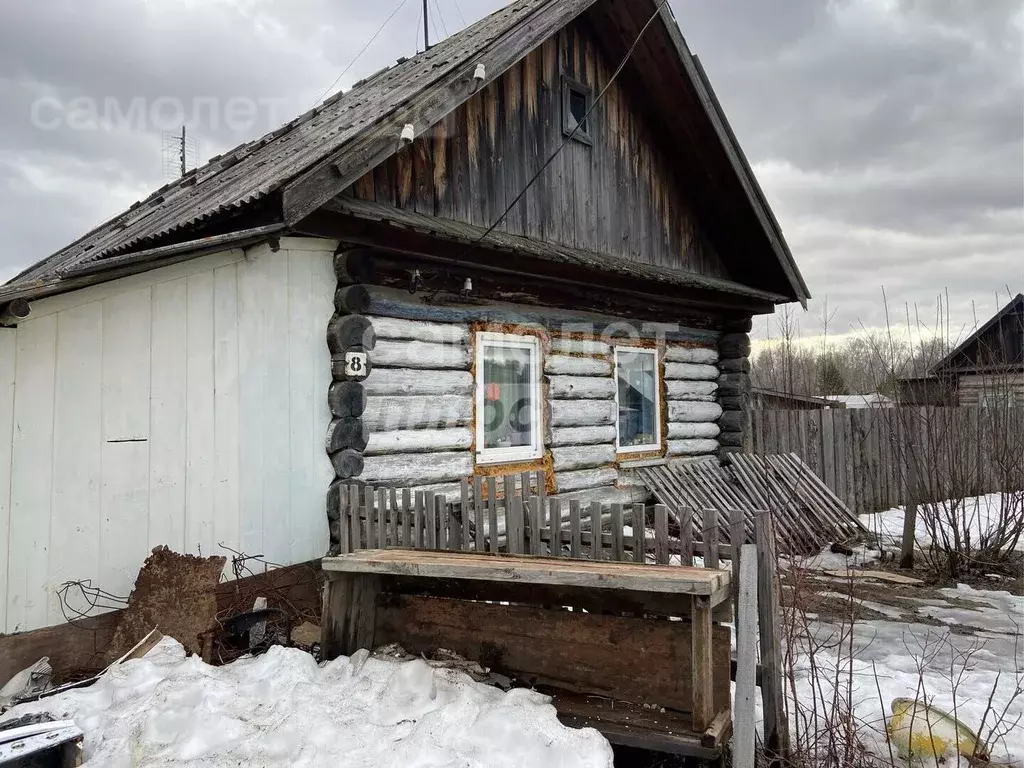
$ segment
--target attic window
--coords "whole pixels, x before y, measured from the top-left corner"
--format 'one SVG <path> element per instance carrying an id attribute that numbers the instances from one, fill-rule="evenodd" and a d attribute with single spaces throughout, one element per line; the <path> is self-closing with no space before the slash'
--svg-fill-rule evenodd
<path id="1" fill-rule="evenodd" d="M 577 80 L 564 76 L 563 81 L 563 130 L 565 135 L 587 144 L 592 144 L 591 119 L 587 115 L 592 105 L 592 91 Z"/>

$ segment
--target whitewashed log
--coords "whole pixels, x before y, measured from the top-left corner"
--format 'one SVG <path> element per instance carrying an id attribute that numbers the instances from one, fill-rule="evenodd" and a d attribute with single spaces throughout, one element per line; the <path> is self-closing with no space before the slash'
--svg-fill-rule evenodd
<path id="1" fill-rule="evenodd" d="M 679 379 L 693 381 L 713 381 L 717 379 L 719 375 L 718 367 L 712 365 L 696 364 L 686 363 L 666 363 L 665 368 L 665 378 L 670 380 L 673 379 Z"/>
<path id="2" fill-rule="evenodd" d="M 592 445 L 588 446 L 570 446 L 551 449 L 553 468 L 556 472 L 592 468 L 612 464 L 615 460 L 615 448 L 611 445 Z"/>
<path id="3" fill-rule="evenodd" d="M 553 354 L 588 355 L 595 355 L 606 356 L 611 354 L 612 348 L 610 344 L 595 340 L 583 340 L 559 337 L 552 337 L 551 342 L 551 350 Z"/>
<path id="4" fill-rule="evenodd" d="M 415 340 L 433 343 L 468 345 L 470 337 L 470 331 L 468 325 L 460 324 L 437 323 L 376 316 L 369 317 L 378 339 L 392 339 Z"/>
<path id="5" fill-rule="evenodd" d="M 447 428 L 465 426 L 470 423 L 473 410 L 472 396 L 370 396 L 362 420 L 371 433 L 407 429 Z"/>
<path id="6" fill-rule="evenodd" d="M 553 355 L 546 355 L 544 366 L 545 373 L 553 375 L 598 376 L 610 376 L 612 372 L 612 364 L 609 360 L 590 357 L 574 357 L 563 355 Z"/>
<path id="7" fill-rule="evenodd" d="M 679 440 L 669 440 L 667 444 L 667 454 L 671 456 L 691 456 L 715 453 L 718 449 L 718 442 L 713 439 L 683 439 Z"/>
<path id="8" fill-rule="evenodd" d="M 668 400 L 683 400 L 692 399 L 700 397 L 713 397 L 718 387 L 717 381 L 712 381 L 671 380 L 666 382 L 666 392 Z"/>
<path id="9" fill-rule="evenodd" d="M 613 485 L 618 477 L 618 471 L 614 468 L 602 468 L 556 473 L 555 478 L 557 493 L 563 493 L 569 491 Z"/>
<path id="10" fill-rule="evenodd" d="M 665 362 L 680 363 L 705 364 L 713 364 L 717 363 L 719 356 L 717 349 L 702 347 L 669 346 L 665 349 L 664 356 Z"/>
<path id="11" fill-rule="evenodd" d="M 365 390 L 370 396 L 393 395 L 468 395 L 473 393 L 474 384 L 472 375 L 467 371 L 437 370 L 394 368 L 374 368 L 363 384 Z"/>
<path id="12" fill-rule="evenodd" d="M 668 422 L 713 422 L 721 416 L 723 410 L 718 403 L 711 403 L 680 401 L 669 401 L 668 406 Z"/>
<path id="13" fill-rule="evenodd" d="M 471 448 L 473 436 L 469 428 L 460 427 L 449 429 L 409 429 L 371 433 L 364 452 L 365 455 L 383 455 L 388 454 L 434 452 L 467 449 Z"/>
<path id="14" fill-rule="evenodd" d="M 576 427 L 564 427 L 551 429 L 550 443 L 553 447 L 562 446 L 585 445 L 605 443 L 614 444 L 616 433 L 615 425 L 606 426 Z"/>
<path id="15" fill-rule="evenodd" d="M 549 393 L 550 399 L 611 399 L 615 397 L 615 380 L 609 377 L 567 376 L 552 376 L 549 380 L 550 386 Z"/>
<path id="16" fill-rule="evenodd" d="M 429 369 L 457 369 L 468 370 L 470 363 L 470 351 L 468 347 L 455 345 L 406 340 L 387 340 L 378 342 L 370 354 L 370 358 L 374 366 L 402 368 Z"/>
<path id="17" fill-rule="evenodd" d="M 568 509 L 568 501 L 578 501 L 585 509 L 592 501 L 597 501 L 604 505 L 615 503 L 627 504 L 646 501 L 651 495 L 646 486 L 634 486 L 618 487 L 609 485 L 600 487 L 563 492 L 551 495 L 550 497 L 561 501 L 562 510 Z"/>
<path id="18" fill-rule="evenodd" d="M 668 425 L 668 432 L 667 437 L 671 439 L 717 438 L 720 433 L 721 429 L 716 423 L 693 422 L 694 423 L 680 423 L 670 422 Z"/>
<path id="19" fill-rule="evenodd" d="M 383 456 L 369 456 L 364 459 L 363 471 L 359 479 L 368 483 L 387 483 L 408 486 L 459 480 L 472 474 L 473 470 L 472 454 L 464 451 L 459 452 L 412 454 L 395 454 Z"/>
<path id="20" fill-rule="evenodd" d="M 567 426 L 591 426 L 607 424 L 613 424 L 615 420 L 615 405 L 613 400 L 553 400 L 549 402 L 550 412 L 550 422 L 552 427 Z"/>
<path id="21" fill-rule="evenodd" d="M 447 503 L 458 502 L 461 498 L 461 483 L 434 483 L 418 486 L 412 486 L 410 489 L 413 500 L 417 491 L 432 492 L 437 496 L 444 496 Z"/>

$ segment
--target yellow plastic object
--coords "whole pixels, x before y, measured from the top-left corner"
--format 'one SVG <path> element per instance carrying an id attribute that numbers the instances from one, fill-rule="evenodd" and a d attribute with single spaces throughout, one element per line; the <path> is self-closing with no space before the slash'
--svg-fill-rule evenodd
<path id="1" fill-rule="evenodd" d="M 958 752 L 963 757 L 984 759 L 988 758 L 987 752 L 977 735 L 950 714 L 913 699 L 897 698 L 891 702 L 892 717 L 888 725 L 889 740 L 897 749 L 900 757 L 906 759 L 934 758 Z"/>

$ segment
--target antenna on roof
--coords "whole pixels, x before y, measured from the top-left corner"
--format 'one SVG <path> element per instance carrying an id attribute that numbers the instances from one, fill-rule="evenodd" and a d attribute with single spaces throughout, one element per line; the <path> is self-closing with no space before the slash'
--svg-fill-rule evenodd
<path id="1" fill-rule="evenodd" d="M 430 49 L 429 36 L 428 0 L 423 0 L 423 16 L 424 38 L 424 50 L 427 51 Z"/>
<path id="2" fill-rule="evenodd" d="M 164 176 L 167 181 L 172 181 L 185 175 L 191 170 L 198 166 L 199 154 L 199 140 L 187 136 L 186 127 L 182 126 L 180 134 L 176 132 L 164 132 L 162 136 L 163 140 L 162 152 Z"/>

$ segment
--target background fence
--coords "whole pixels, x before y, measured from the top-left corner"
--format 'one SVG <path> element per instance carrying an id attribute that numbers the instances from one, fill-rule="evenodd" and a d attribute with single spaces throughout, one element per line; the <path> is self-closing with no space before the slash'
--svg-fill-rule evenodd
<path id="1" fill-rule="evenodd" d="M 757 454 L 797 453 L 856 514 L 871 513 L 907 503 L 910 484 L 917 488 L 919 502 L 1019 489 L 1024 485 L 1024 409 L 967 407 L 903 407 L 891 408 L 804 410 L 763 410 L 752 413 L 752 449 Z"/>

